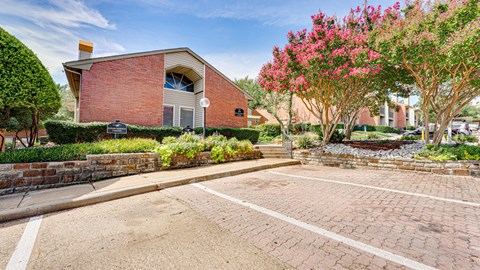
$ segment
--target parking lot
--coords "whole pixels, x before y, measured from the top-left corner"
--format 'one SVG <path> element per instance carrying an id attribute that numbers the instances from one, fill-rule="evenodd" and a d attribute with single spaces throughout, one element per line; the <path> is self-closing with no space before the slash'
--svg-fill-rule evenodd
<path id="1" fill-rule="evenodd" d="M 28 260 L 28 269 L 263 269 L 480 269 L 480 180 L 476 178 L 415 173 L 358 169 L 342 169 L 319 166 L 290 166 L 198 183 L 71 210 L 45 215 L 40 221 L 27 219 L 0 224 L 0 237 L 3 243 L 0 247 L 0 268 L 21 264 L 20 260 Z M 19 246 L 31 244 L 31 251 L 18 254 Z M 26 232 L 33 233 L 24 240 Z"/>

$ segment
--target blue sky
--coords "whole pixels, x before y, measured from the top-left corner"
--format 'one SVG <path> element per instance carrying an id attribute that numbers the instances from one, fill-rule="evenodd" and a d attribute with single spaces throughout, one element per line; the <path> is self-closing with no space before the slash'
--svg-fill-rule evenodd
<path id="1" fill-rule="evenodd" d="M 248 76 L 256 77 L 262 64 L 270 59 L 273 46 L 285 44 L 288 31 L 292 30 L 297 31 L 311 26 L 310 15 L 317 13 L 319 10 L 342 17 L 353 7 L 363 4 L 363 0 L 334 1 L 322 0 L 313 1 L 309 0 L 243 0 L 198 0 L 194 1 L 188 0 L 84 0 L 0 0 L 0 26 L 18 38 L 35 52 L 49 70 L 57 83 L 67 83 L 60 63 L 77 59 L 78 40 L 82 39 L 94 42 L 94 57 L 179 47 L 189 47 L 232 79 Z M 387 6 L 397 1 L 376 1 L 370 0 L 368 4 Z"/>

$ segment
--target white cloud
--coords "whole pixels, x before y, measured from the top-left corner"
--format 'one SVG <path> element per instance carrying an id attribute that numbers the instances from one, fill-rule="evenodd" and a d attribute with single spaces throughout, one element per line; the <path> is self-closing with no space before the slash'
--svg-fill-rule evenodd
<path id="1" fill-rule="evenodd" d="M 246 75 L 250 78 L 256 78 L 263 64 L 265 64 L 271 57 L 270 53 L 226 53 L 219 53 L 217 54 L 208 54 L 202 56 L 205 60 L 211 64 L 221 72 L 231 79 L 231 80 L 244 78 Z"/>
<path id="2" fill-rule="evenodd" d="M 82 30 L 89 28 L 95 28 L 111 30 L 116 29 L 115 25 L 111 23 L 98 11 L 89 7 L 83 1 L 69 0 L 52 0 L 47 3 L 42 3 L 25 1 L 5 0 L 0 0 L 0 13 L 6 16 L 0 16 L 0 26 L 15 36 L 32 50 L 49 70 L 52 75 L 57 82 L 66 83 L 65 77 L 62 73 L 62 62 L 78 59 L 78 42 L 82 37 Z M 126 50 L 123 46 L 113 41 L 100 36 L 96 35 L 94 30 L 89 32 L 88 40 L 94 42 L 96 56 L 117 54 Z"/>
<path id="3" fill-rule="evenodd" d="M 111 29 L 116 29 L 115 25 L 108 22 L 109 21 L 97 11 L 86 6 L 83 2 L 75 0 L 50 0 L 51 5 L 39 5 L 29 2 L 24 2 L 16 0 L 2 0 L 0 3 L 0 13 L 8 15 L 13 15 L 32 22 L 40 26 L 56 25 L 66 27 L 73 27 L 77 28 L 92 25 L 100 28 Z"/>
<path id="4" fill-rule="evenodd" d="M 319 4 L 319 0 L 299 0 L 295 1 L 275 0 L 265 0 L 261 1 L 255 0 L 245 0 L 241 1 L 235 0 L 226 0 L 220 1 L 208 0 L 190 1 L 154 0 L 143 0 L 142 2 L 151 6 L 157 7 L 159 11 L 167 12 L 182 13 L 204 18 L 222 18 L 246 20 L 255 20 L 266 24 L 283 26 L 288 25 L 305 25 L 310 23 L 310 16 L 318 12 Z"/>

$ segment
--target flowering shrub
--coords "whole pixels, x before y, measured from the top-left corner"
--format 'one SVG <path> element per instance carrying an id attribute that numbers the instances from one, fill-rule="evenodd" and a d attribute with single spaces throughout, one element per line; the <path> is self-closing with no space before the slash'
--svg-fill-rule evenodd
<path id="1" fill-rule="evenodd" d="M 262 68 L 259 75 L 259 84 L 267 91 L 285 93 L 294 92 L 296 96 L 300 98 L 310 112 L 317 117 L 323 135 L 323 144 L 328 143 L 334 134 L 336 126 L 340 121 L 342 115 L 353 107 L 359 109 L 382 103 L 376 101 L 383 100 L 388 88 L 395 89 L 394 78 L 399 72 L 385 76 L 384 72 L 391 67 L 382 61 L 383 56 L 372 49 L 369 43 L 369 36 L 384 14 L 381 9 L 370 6 L 354 9 L 342 20 L 325 14 L 321 12 L 312 16 L 312 27 L 309 32 L 305 29 L 295 33 L 291 32 L 287 34 L 288 44 L 282 48 L 274 47 L 273 52 L 273 60 L 265 64 Z"/>
<path id="2" fill-rule="evenodd" d="M 195 158 L 196 154 L 203 151 L 212 151 L 212 162 L 217 163 L 224 162 L 228 159 L 238 154 L 245 154 L 253 152 L 253 144 L 247 140 L 238 141 L 235 137 L 228 140 L 224 135 L 212 135 L 202 140 L 199 136 L 188 134 L 184 134 L 177 139 L 173 138 L 166 138 L 162 141 L 164 144 L 158 147 L 155 152 L 161 155 L 163 164 L 166 167 L 170 166 L 172 156 L 183 155 L 188 159 L 192 159 Z"/>
<path id="3" fill-rule="evenodd" d="M 170 136 L 163 138 L 162 143 L 162 144 L 166 144 L 175 143 L 177 140 L 177 138 L 172 136 Z"/>

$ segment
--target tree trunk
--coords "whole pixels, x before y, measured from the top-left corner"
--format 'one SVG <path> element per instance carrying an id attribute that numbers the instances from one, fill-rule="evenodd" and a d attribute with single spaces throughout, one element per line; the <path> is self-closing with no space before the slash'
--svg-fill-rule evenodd
<path id="1" fill-rule="evenodd" d="M 332 127 L 329 125 L 323 125 L 326 126 L 322 129 L 324 130 L 323 132 L 323 136 L 322 143 L 323 145 L 327 145 L 328 144 L 331 137 L 331 131 Z"/>
<path id="2" fill-rule="evenodd" d="M 18 135 L 18 133 L 21 131 L 17 131 L 15 135 L 15 138 L 20 141 L 20 142 L 23 146 L 23 147 L 27 148 L 27 145 L 24 144 L 22 140 Z"/>
<path id="3" fill-rule="evenodd" d="M 289 132 L 290 131 L 292 130 L 292 126 L 293 110 L 293 93 L 291 92 L 287 95 L 289 95 L 287 104 L 288 116 L 288 122 L 287 126 Z"/>
<path id="4" fill-rule="evenodd" d="M 30 134 L 28 142 L 28 147 L 33 147 L 38 137 L 38 128 L 39 124 L 40 112 L 33 112 L 32 115 L 32 124 L 30 128 Z"/>
<path id="5" fill-rule="evenodd" d="M 0 145 L 0 152 L 4 152 L 5 151 L 4 146 L 5 138 L 1 133 L 0 136 L 1 140 Z"/>
<path id="6" fill-rule="evenodd" d="M 346 139 L 351 140 L 351 138 L 353 131 L 354 127 L 354 123 L 355 117 L 351 118 L 353 119 L 350 119 L 344 123 L 344 132 Z"/>
<path id="7" fill-rule="evenodd" d="M 430 140 L 429 139 L 429 120 L 428 107 L 426 105 L 422 105 L 422 109 L 424 114 L 424 130 L 425 138 L 424 140 L 426 144 L 429 144 Z"/>

